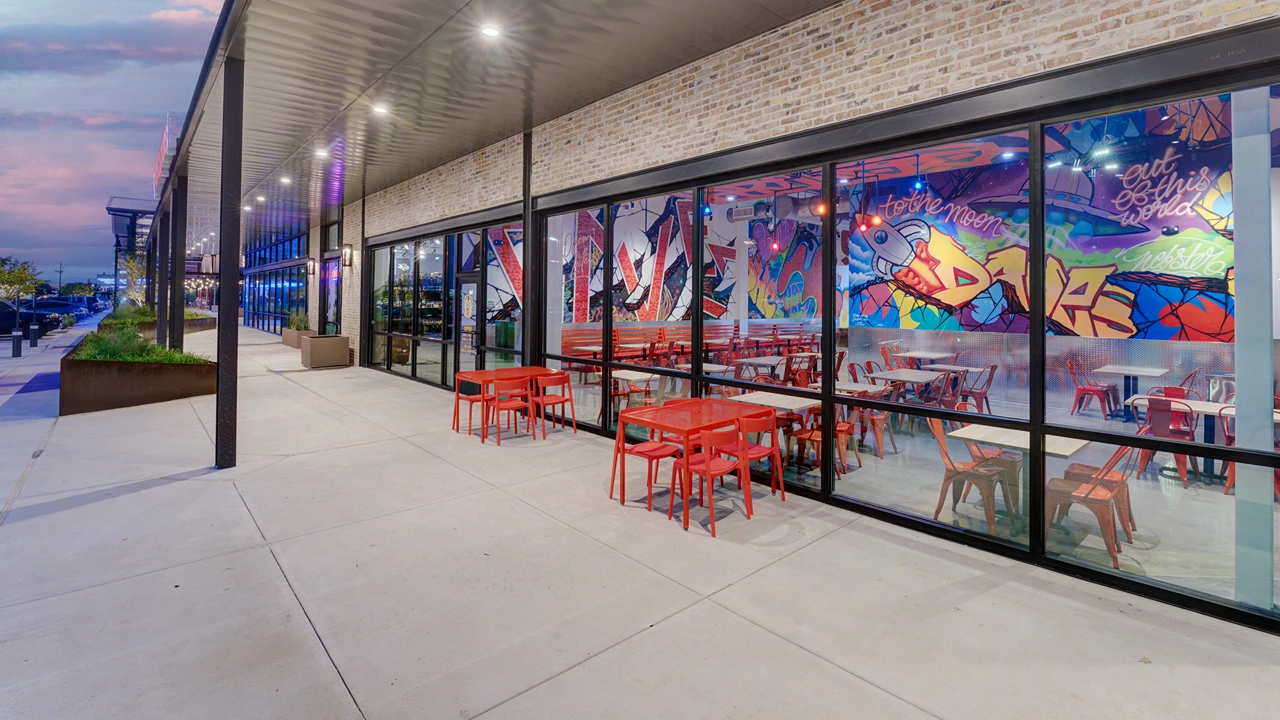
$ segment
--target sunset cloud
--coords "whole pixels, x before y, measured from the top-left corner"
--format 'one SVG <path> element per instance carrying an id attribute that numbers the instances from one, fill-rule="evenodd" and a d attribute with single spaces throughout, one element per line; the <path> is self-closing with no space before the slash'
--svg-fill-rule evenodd
<path id="1" fill-rule="evenodd" d="M 140 131 L 153 130 L 158 133 L 164 128 L 165 116 L 159 113 L 139 113 L 96 111 L 44 111 L 0 110 L 0 129 L 27 130 L 60 129 L 75 130 L 122 131 Z"/>
<path id="2" fill-rule="evenodd" d="M 47 73 L 82 75 L 100 75 L 129 65 L 142 66 L 202 61 L 215 17 L 195 8 L 183 10 L 164 10 L 159 12 L 200 14 L 200 19 L 144 18 L 128 21 L 105 21 L 75 25 L 36 23 L 0 27 L 0 74 Z"/>

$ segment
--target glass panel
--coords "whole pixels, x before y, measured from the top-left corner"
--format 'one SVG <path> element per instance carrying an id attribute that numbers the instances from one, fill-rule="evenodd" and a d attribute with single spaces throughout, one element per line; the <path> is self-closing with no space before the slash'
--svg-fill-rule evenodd
<path id="1" fill-rule="evenodd" d="M 1023 547 L 1028 542 L 1028 526 L 1024 504 L 1029 497 L 1027 450 L 1029 432 L 947 422 L 903 413 L 891 413 L 838 404 L 836 439 L 838 461 L 834 494 L 950 525 L 979 534 L 994 536 Z M 974 412 L 974 420 L 982 420 L 969 403 L 961 403 L 957 409 Z"/>
<path id="2" fill-rule="evenodd" d="M 472 231 L 458 234 L 458 272 L 465 272 L 477 271 L 479 267 L 476 254 L 479 247 L 480 231 Z"/>
<path id="3" fill-rule="evenodd" d="M 447 340 L 454 340 L 454 321 L 455 281 L 456 275 L 454 257 L 457 252 L 455 236 L 450 235 L 446 237 L 445 243 L 448 248 L 448 255 L 445 262 L 443 283 L 444 291 L 447 295 L 447 300 L 443 317 L 443 338 Z"/>
<path id="4" fill-rule="evenodd" d="M 523 295 L 523 226 L 518 223 L 487 230 L 486 313 L 485 344 L 491 347 L 506 348 L 517 350 L 521 348 L 521 327 Z"/>
<path id="5" fill-rule="evenodd" d="M 387 336 L 383 335 L 373 335 L 371 340 L 370 357 L 370 365 L 376 367 L 385 367 L 387 360 Z"/>
<path id="6" fill-rule="evenodd" d="M 554 354 L 600 359 L 603 347 L 602 327 L 604 291 L 603 263 L 604 255 L 603 207 L 551 217 L 547 220 L 547 274 L 546 352 Z"/>
<path id="7" fill-rule="evenodd" d="M 389 317 L 390 298 L 388 282 L 389 276 L 390 250 L 385 248 L 374 250 L 371 276 L 372 318 L 374 331 L 386 331 L 389 327 Z"/>
<path id="8" fill-rule="evenodd" d="M 335 251 L 341 248 L 341 223 L 333 223 L 322 228 L 322 250 L 326 252 Z"/>
<path id="9" fill-rule="evenodd" d="M 822 308 L 822 219 L 827 209 L 822 205 L 822 171 L 817 169 L 760 178 L 707 189 L 704 198 L 705 241 L 704 246 L 704 372 L 718 376 L 730 375 L 745 379 L 763 375 L 806 388 L 818 379 Z M 679 359 L 677 367 L 687 362 L 688 348 L 677 344 L 673 351 Z"/>
<path id="10" fill-rule="evenodd" d="M 643 370 L 614 369 L 611 376 L 609 429 L 616 429 L 619 411 L 626 408 L 660 404 L 669 400 L 691 397 L 691 381 L 686 378 L 654 374 Z M 636 439 L 648 440 L 646 432 L 642 437 L 640 428 L 634 429 Z"/>
<path id="11" fill-rule="evenodd" d="M 413 329 L 413 293 L 414 245 L 410 243 L 393 247 L 390 322 L 390 331 L 394 333 L 411 334 Z"/>
<path id="12" fill-rule="evenodd" d="M 419 378 L 438 383 L 442 382 L 443 360 L 442 345 L 433 342 L 417 341 L 415 376 Z"/>
<path id="13" fill-rule="evenodd" d="M 419 241 L 417 251 L 419 267 L 418 308 L 418 334 L 425 337 L 436 338 L 443 338 L 444 298 L 443 288 L 444 278 L 444 237 Z"/>
<path id="14" fill-rule="evenodd" d="M 453 374 L 453 368 L 455 353 L 455 345 L 451 343 L 444 345 L 442 349 L 442 384 L 448 387 L 453 387 L 454 383 Z"/>
<path id="15" fill-rule="evenodd" d="M 475 370 L 477 366 L 477 347 L 479 340 L 477 332 L 479 307 L 478 286 L 475 282 L 460 282 L 458 296 L 459 326 L 459 371 L 468 371 Z"/>
<path id="16" fill-rule="evenodd" d="M 783 478 L 785 482 L 816 489 L 820 487 L 821 481 L 820 463 L 818 459 L 820 431 L 821 403 L 817 398 L 793 398 L 789 396 L 781 396 L 785 407 L 774 408 L 778 418 L 778 440 L 780 448 L 785 448 L 785 454 L 780 453 L 783 461 Z M 706 397 L 732 400 L 741 395 L 753 391 L 716 383 L 712 377 L 712 382 L 706 386 Z M 756 379 L 760 384 L 759 391 L 767 392 L 772 381 L 765 376 Z M 756 442 L 770 444 L 771 440 L 757 438 Z M 764 406 L 758 406 L 761 411 L 770 409 Z"/>
<path id="17" fill-rule="evenodd" d="M 691 257 L 693 200 L 690 191 L 631 201 L 613 206 L 613 255 L 614 269 L 612 281 L 613 357 L 617 361 L 640 366 L 673 366 L 679 363 L 670 348 L 690 339 L 693 294 Z"/>
<path id="18" fill-rule="evenodd" d="M 563 370 L 569 374 L 574 402 L 574 413 L 579 423 L 599 426 L 602 420 L 602 402 L 600 368 L 597 364 L 577 361 L 563 361 L 547 358 L 546 367 L 556 370 Z M 554 413 L 556 417 L 561 417 L 561 413 L 558 411 Z"/>
<path id="19" fill-rule="evenodd" d="M 1045 127 L 1047 419 L 1051 422 L 1210 443 L 1218 442 L 1216 414 L 1236 395 L 1236 240 L 1234 217 L 1232 95 L 1223 94 Z M 1271 303 L 1269 282 L 1244 294 L 1261 305 Z M 1249 185 L 1267 197 L 1271 162 Z M 1259 396 L 1274 395 L 1274 382 L 1263 381 L 1255 388 Z M 1262 257 L 1272 242 L 1267 237 L 1255 259 L 1271 268 L 1272 259 Z M 1246 182 L 1237 169 L 1234 183 L 1238 192 Z M 1273 112 L 1270 128 L 1280 128 Z"/>
<path id="20" fill-rule="evenodd" d="M 392 336 L 390 340 L 390 370 L 407 375 L 411 373 L 413 343 L 409 338 Z"/>
<path id="21" fill-rule="evenodd" d="M 331 258 L 322 262 L 321 280 L 324 284 L 322 296 L 324 300 L 324 325 L 322 330 L 323 334 L 336 335 L 341 333 L 341 270 L 339 258 Z M 382 317 L 382 327 L 387 327 L 385 313 Z M 383 278 L 382 287 L 386 287 L 385 274 L 377 277 Z M 379 305 L 375 302 L 375 315 L 379 310 Z M 375 288 L 377 283 L 375 277 Z"/>
<path id="22" fill-rule="evenodd" d="M 1236 553 L 1237 497 L 1218 491 L 1197 492 L 1184 488 L 1183 473 L 1192 474 L 1208 462 L 1205 458 L 1161 452 L 1151 452 L 1123 446 L 1049 437 L 1045 445 L 1064 449 L 1046 459 L 1046 549 L 1048 554 L 1143 580 L 1154 581 L 1226 599 L 1236 599 Z M 1244 482 L 1246 474 L 1258 476 L 1280 500 L 1280 474 L 1266 468 L 1229 464 L 1224 473 L 1234 481 Z M 1280 506 L 1272 503 L 1272 523 Z"/>
<path id="23" fill-rule="evenodd" d="M 1028 418 L 1028 180 L 1027 132 L 1015 131 L 841 165 L 837 169 L 837 345 L 846 355 L 841 380 L 866 382 L 868 378 L 894 383 L 887 400 L 946 407 L 962 399 L 972 400 L 983 412 L 1019 418 Z"/>

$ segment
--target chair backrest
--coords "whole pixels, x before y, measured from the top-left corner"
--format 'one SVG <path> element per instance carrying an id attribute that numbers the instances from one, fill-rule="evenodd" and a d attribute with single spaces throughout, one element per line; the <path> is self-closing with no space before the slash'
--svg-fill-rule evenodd
<path id="1" fill-rule="evenodd" d="M 791 384 L 797 387 L 804 388 L 808 388 L 813 381 L 813 377 L 808 370 L 799 370 L 793 375 Z"/>
<path id="2" fill-rule="evenodd" d="M 772 409 L 765 410 L 767 411 L 738 419 L 737 425 L 742 441 L 746 443 L 748 434 L 768 433 L 773 438 L 776 445 L 776 431 L 777 427 L 776 412 Z"/>
<path id="3" fill-rule="evenodd" d="M 1178 400 L 1155 396 L 1147 398 L 1147 426 L 1153 436 L 1169 438 L 1173 436 L 1173 431 L 1182 429 L 1185 425 L 1193 429 L 1196 425 L 1198 416 L 1186 403 Z"/>
<path id="4" fill-rule="evenodd" d="M 1228 446 L 1233 446 L 1235 441 L 1235 415 L 1236 407 L 1234 403 L 1234 393 L 1226 396 L 1222 399 L 1223 406 L 1217 411 L 1218 425 Z M 1227 413 L 1228 409 L 1232 412 Z"/>
<path id="5" fill-rule="evenodd" d="M 839 373 L 842 368 L 846 355 L 846 351 L 842 350 L 837 353 L 834 367 L 835 375 L 838 378 Z"/>
<path id="6" fill-rule="evenodd" d="M 1191 388 L 1199 374 L 1200 370 L 1198 367 L 1190 371 L 1178 385 L 1184 388 Z"/>
<path id="7" fill-rule="evenodd" d="M 1125 482 L 1137 471 L 1139 462 L 1139 448 L 1122 446 L 1116 449 L 1105 464 L 1092 475 L 1093 484 L 1105 479 L 1116 480 L 1108 477 L 1117 467 L 1121 482 Z"/>
<path id="8" fill-rule="evenodd" d="M 997 366 L 996 364 L 989 364 L 972 377 L 965 389 L 971 391 L 986 392 L 990 388 Z"/>
<path id="9" fill-rule="evenodd" d="M 941 457 L 948 472 L 956 472 L 957 469 L 949 454 L 945 437 L 945 434 L 941 419 L 935 418 L 927 418 L 928 424 L 937 444 Z"/>
<path id="10" fill-rule="evenodd" d="M 953 377 L 947 379 L 942 387 L 940 399 L 954 405 L 964 387 L 964 383 L 968 373 L 967 369 L 955 372 Z"/>
<path id="11" fill-rule="evenodd" d="M 778 386 L 782 386 L 786 384 L 783 381 L 772 378 L 766 375 L 759 375 L 751 379 L 751 381 L 757 383 Z"/>
<path id="12" fill-rule="evenodd" d="M 739 436 L 739 429 L 735 426 L 718 430 L 702 431 L 701 435 L 703 451 L 705 453 L 715 453 L 720 450 L 727 450 L 731 452 L 736 452 L 738 448 Z"/>
<path id="13" fill-rule="evenodd" d="M 527 380 L 518 380 L 496 380 L 494 383 L 494 392 L 498 399 L 508 398 L 514 395 L 526 393 L 530 387 Z"/>
<path id="14" fill-rule="evenodd" d="M 884 372 L 880 365 L 873 360 L 867 360 L 864 364 L 864 371 L 867 377 L 865 378 L 868 383 L 873 384 L 879 384 L 877 380 L 871 376 L 876 373 Z"/>
<path id="15" fill-rule="evenodd" d="M 1086 384 L 1081 375 L 1078 365 L 1075 361 L 1068 359 L 1066 362 L 1068 373 L 1071 380 L 1077 389 L 1085 386 Z"/>
<path id="16" fill-rule="evenodd" d="M 895 367 L 895 363 L 893 359 L 891 359 L 890 352 L 890 348 L 886 346 L 880 346 L 880 352 L 887 368 L 891 368 Z"/>
<path id="17" fill-rule="evenodd" d="M 795 374 L 798 369 L 797 364 L 802 361 L 802 359 L 791 355 L 785 356 L 785 366 L 782 378 L 785 382 L 790 383 Z"/>
<path id="18" fill-rule="evenodd" d="M 557 374 L 535 377 L 535 381 L 539 394 L 545 394 L 548 389 L 564 387 L 571 390 L 571 382 L 569 374 L 565 372 L 558 372 Z"/>
<path id="19" fill-rule="evenodd" d="M 858 363 L 850 361 L 849 365 L 847 370 L 850 382 L 858 382 Z"/>

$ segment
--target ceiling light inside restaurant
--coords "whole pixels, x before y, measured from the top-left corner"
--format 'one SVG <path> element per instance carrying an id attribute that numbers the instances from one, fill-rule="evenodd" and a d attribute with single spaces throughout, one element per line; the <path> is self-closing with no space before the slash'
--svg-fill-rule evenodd
<path id="1" fill-rule="evenodd" d="M 265 202 L 265 197 L 263 196 L 257 196 L 256 200 L 258 201 L 256 202 Z"/>
<path id="2" fill-rule="evenodd" d="M 315 150 L 315 155 L 318 157 L 324 157 L 328 156 L 327 150 L 323 148 Z"/>
<path id="3" fill-rule="evenodd" d="M 500 35 L 500 31 L 495 27 L 489 26 L 482 29 L 483 34 L 488 37 L 497 37 Z"/>
<path id="4" fill-rule="evenodd" d="M 387 108 L 379 105 L 374 107 L 373 109 L 374 113 L 385 114 L 389 111 Z"/>
<path id="5" fill-rule="evenodd" d="M 291 180 L 288 176 L 285 176 L 280 178 L 280 182 L 283 184 L 288 184 L 292 181 Z"/>
<path id="6" fill-rule="evenodd" d="M 247 205 L 245 206 L 243 206 L 243 210 L 246 211 L 251 211 L 251 207 Z"/>

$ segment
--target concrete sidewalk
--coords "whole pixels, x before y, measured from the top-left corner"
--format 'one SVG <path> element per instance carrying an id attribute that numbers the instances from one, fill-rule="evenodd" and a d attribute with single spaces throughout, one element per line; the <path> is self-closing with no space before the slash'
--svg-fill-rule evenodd
<path id="1" fill-rule="evenodd" d="M 239 437 L 241 466 L 228 471 L 211 470 L 213 397 L 63 418 L 53 428 L 0 530 L 0 716 L 7 718 L 785 718 L 1099 719 L 1272 717 L 1280 705 L 1280 689 L 1266 680 L 1280 667 L 1280 640 L 1269 636 L 894 527 L 793 496 L 784 503 L 757 486 L 753 520 L 744 519 L 736 489 L 717 496 L 719 538 L 708 537 L 706 511 L 694 509 L 690 532 L 643 506 L 642 464 L 632 464 L 627 506 L 607 500 L 610 440 L 585 433 L 556 432 L 545 441 L 504 437 L 502 449 L 450 430 L 451 394 L 369 369 L 305 371 L 275 337 L 242 328 Z M 211 353 L 212 332 L 189 336 L 188 348 Z M 38 438 L 5 439 L 29 459 Z"/>

